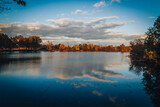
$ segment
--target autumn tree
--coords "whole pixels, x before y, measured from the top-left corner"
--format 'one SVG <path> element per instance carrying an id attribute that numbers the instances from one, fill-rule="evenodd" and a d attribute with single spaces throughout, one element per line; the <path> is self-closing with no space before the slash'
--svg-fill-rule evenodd
<path id="1" fill-rule="evenodd" d="M 59 44 L 59 51 L 64 51 L 66 47 L 65 46 L 64 44 Z"/>
<path id="2" fill-rule="evenodd" d="M 160 45 L 160 15 L 155 22 L 152 28 L 151 26 L 146 33 L 147 36 L 144 43 L 145 45 L 146 51 L 149 52 L 153 53 L 153 54 L 157 55 L 158 60 L 160 57 L 160 47 L 159 49 Z"/>
<path id="3" fill-rule="evenodd" d="M 88 49 L 87 47 L 89 46 L 87 44 L 83 44 L 82 46 L 82 50 L 85 51 L 89 50 Z"/>
<path id="4" fill-rule="evenodd" d="M 94 49 L 94 45 L 92 44 L 90 44 L 90 48 L 92 52 Z"/>
<path id="5" fill-rule="evenodd" d="M 48 51 L 53 51 L 54 50 L 53 43 L 49 41 L 47 41 L 46 48 Z"/>
<path id="6" fill-rule="evenodd" d="M 99 46 L 96 45 L 95 47 L 95 51 L 99 51 Z"/>
<path id="7" fill-rule="evenodd" d="M 74 46 L 73 44 L 73 50 L 75 51 L 79 51 L 80 50 L 79 45 L 75 44 Z"/>
<path id="8" fill-rule="evenodd" d="M 120 46 L 120 51 L 123 52 L 125 51 L 125 46 L 126 45 L 122 44 Z"/>
<path id="9" fill-rule="evenodd" d="M 36 48 L 40 47 L 40 43 L 42 42 L 41 38 L 37 36 L 29 36 L 28 39 L 29 44 L 30 48 L 36 49 Z"/>
<path id="10" fill-rule="evenodd" d="M 23 37 L 22 35 L 18 35 L 20 36 L 11 37 L 11 40 L 15 42 L 13 43 L 16 43 L 18 47 L 32 48 L 34 49 L 40 47 L 40 44 L 42 41 L 40 37 L 36 36 Z"/>

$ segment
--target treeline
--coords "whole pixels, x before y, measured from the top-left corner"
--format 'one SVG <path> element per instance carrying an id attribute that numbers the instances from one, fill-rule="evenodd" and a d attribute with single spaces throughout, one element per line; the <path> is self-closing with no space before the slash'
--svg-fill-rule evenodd
<path id="1" fill-rule="evenodd" d="M 5 33 L 0 33 L 0 49 L 3 50 L 13 50 L 11 49 L 22 50 L 20 49 L 25 50 L 38 50 L 36 49 L 41 47 L 41 44 L 40 44 L 42 41 L 40 37 L 36 36 L 22 37 L 24 36 L 18 35 L 20 36 L 10 37 L 9 39 L 8 35 L 4 34 Z"/>
<path id="2" fill-rule="evenodd" d="M 119 46 L 111 46 L 113 45 L 107 46 L 102 46 L 91 44 L 75 44 L 72 46 L 66 46 L 63 44 L 53 45 L 51 41 L 50 43 L 48 40 L 48 42 L 44 47 L 49 51 L 98 51 L 113 52 L 129 52 L 131 50 L 130 46 L 126 46 L 123 44 Z"/>
<path id="3" fill-rule="evenodd" d="M 11 37 L 9 38 L 6 34 L 0 33 L 0 49 L 1 51 L 8 50 L 36 50 L 53 51 L 84 51 L 97 51 L 114 52 L 127 52 L 131 51 L 131 47 L 130 46 L 126 46 L 123 44 L 119 46 L 111 46 L 113 45 L 107 46 L 102 46 L 91 44 L 76 44 L 72 46 L 66 46 L 63 44 L 61 44 L 53 45 L 53 43 L 49 41 L 44 45 L 41 44 L 42 41 L 40 37 L 36 36 L 22 37 L 24 36 L 18 35 L 20 36 Z"/>
<path id="4" fill-rule="evenodd" d="M 136 40 L 131 42 L 130 44 L 131 44 L 132 51 L 130 52 L 131 54 L 131 58 L 134 62 L 134 60 L 147 62 L 156 63 L 160 63 L 160 15 L 155 22 L 152 28 L 151 26 L 146 33 L 147 36 L 144 40 L 140 39 L 142 40 L 138 39 Z"/>

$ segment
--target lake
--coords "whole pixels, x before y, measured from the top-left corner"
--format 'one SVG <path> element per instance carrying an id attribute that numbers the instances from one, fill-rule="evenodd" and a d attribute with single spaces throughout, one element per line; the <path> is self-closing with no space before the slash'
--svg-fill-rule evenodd
<path id="1" fill-rule="evenodd" d="M 143 107 L 150 107 L 154 106 L 154 102 L 152 101 L 152 97 L 145 90 L 146 86 L 143 82 L 144 77 L 142 72 L 138 72 L 130 69 L 131 63 L 130 59 L 126 56 L 130 53 L 98 52 L 55 52 L 51 53 L 47 52 L 31 53 L 22 53 L 14 52 L 16 53 L 1 54 L 0 63 L 0 106 L 3 107 L 42 107 L 106 107 Z"/>

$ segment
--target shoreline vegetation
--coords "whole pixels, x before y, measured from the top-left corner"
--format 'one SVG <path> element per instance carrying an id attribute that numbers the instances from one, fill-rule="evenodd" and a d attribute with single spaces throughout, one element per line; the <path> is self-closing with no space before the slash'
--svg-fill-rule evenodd
<path id="1" fill-rule="evenodd" d="M 42 42 L 41 38 L 37 36 L 33 36 L 25 37 L 21 36 L 21 35 L 13 37 L 7 37 L 9 36 L 3 33 L 0 33 L 0 52 L 13 51 L 45 51 L 56 52 L 54 51 L 67 52 L 86 52 L 84 51 L 93 52 L 129 52 L 131 51 L 131 47 L 130 46 L 126 46 L 123 44 L 122 44 L 119 46 L 111 46 L 113 45 L 107 46 L 102 46 L 86 43 L 88 44 L 74 44 L 73 46 L 67 45 L 67 46 L 63 44 L 59 44 L 53 45 L 54 44 L 50 41 L 49 41 L 45 44 L 42 45 L 41 42 Z"/>
<path id="2" fill-rule="evenodd" d="M 146 33 L 146 38 L 143 40 L 138 39 L 131 42 L 131 47 L 132 49 L 130 53 L 130 60 L 131 58 L 130 66 L 129 70 L 132 72 L 136 73 L 138 75 L 142 74 L 143 75 L 142 82 L 143 83 L 145 87 L 144 88 L 145 92 L 149 95 L 151 100 L 155 107 L 160 107 L 160 15 L 155 22 L 152 28 L 151 26 Z"/>
<path id="3" fill-rule="evenodd" d="M 132 62 L 133 60 L 133 63 L 139 63 L 150 64 L 154 65 L 152 64 L 158 64 L 159 66 L 160 62 L 160 15 L 155 22 L 152 28 L 151 26 L 146 33 L 146 38 L 144 39 L 137 39 L 131 42 L 130 41 L 131 48 L 132 50 L 130 52 L 130 57 Z"/>

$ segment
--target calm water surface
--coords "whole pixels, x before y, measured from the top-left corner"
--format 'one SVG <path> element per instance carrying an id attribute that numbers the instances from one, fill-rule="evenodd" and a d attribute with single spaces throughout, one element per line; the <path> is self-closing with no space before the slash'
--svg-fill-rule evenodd
<path id="1" fill-rule="evenodd" d="M 52 53 L 44 52 L 38 53 L 19 53 L 5 54 L 1 54 L 0 63 L 0 107 L 38 107 L 96 107 L 124 107 L 139 107 L 141 106 L 146 107 L 150 107 L 154 106 L 149 95 L 144 90 L 145 86 L 144 86 L 142 81 L 143 77 L 142 73 L 136 73 L 129 70 L 130 66 L 130 59 L 126 57 L 130 53 L 118 53 L 96 52 L 66 52 L 62 53 L 56 52 Z"/>

